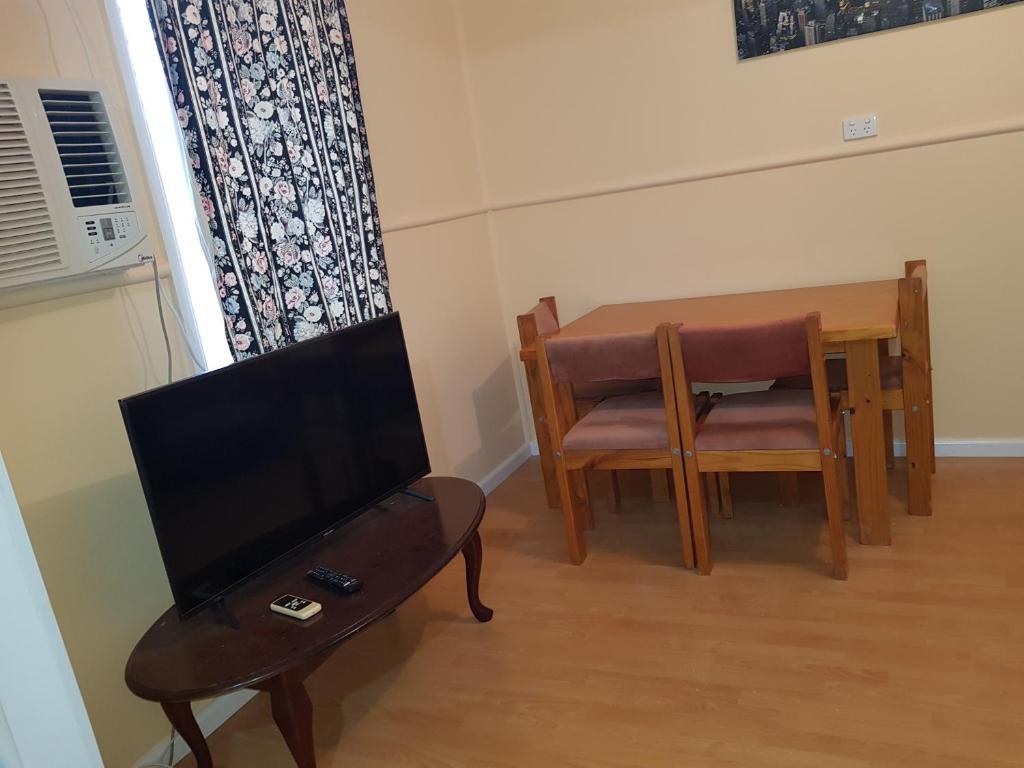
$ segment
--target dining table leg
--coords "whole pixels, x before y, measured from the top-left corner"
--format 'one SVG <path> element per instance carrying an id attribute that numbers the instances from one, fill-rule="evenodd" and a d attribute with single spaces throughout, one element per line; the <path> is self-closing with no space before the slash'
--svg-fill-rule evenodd
<path id="1" fill-rule="evenodd" d="M 891 545 L 891 532 L 886 471 L 886 460 L 878 349 L 876 340 L 846 342 L 846 359 L 849 393 L 859 528 L 859 539 L 862 544 Z"/>

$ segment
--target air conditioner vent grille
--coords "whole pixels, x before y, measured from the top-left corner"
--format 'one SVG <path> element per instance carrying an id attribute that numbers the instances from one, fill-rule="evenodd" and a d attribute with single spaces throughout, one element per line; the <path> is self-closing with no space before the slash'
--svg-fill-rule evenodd
<path id="1" fill-rule="evenodd" d="M 0 82 L 0 280 L 60 269 L 63 265 L 38 173 L 23 125 L 9 87 Z"/>
<path id="2" fill-rule="evenodd" d="M 61 90 L 40 90 L 39 94 L 54 139 L 75 208 L 103 205 L 123 204 L 131 202 L 126 178 L 107 112 L 98 92 Z M 0 154 L 3 150 L 3 100 L 0 94 Z"/>

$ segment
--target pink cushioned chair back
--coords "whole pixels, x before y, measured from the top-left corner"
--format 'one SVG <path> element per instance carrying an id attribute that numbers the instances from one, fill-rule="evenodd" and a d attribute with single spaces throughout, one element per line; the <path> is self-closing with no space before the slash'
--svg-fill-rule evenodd
<path id="1" fill-rule="evenodd" d="M 560 327 L 558 322 L 553 315 L 549 306 L 545 302 L 540 302 L 530 310 L 527 314 L 534 316 L 538 335 L 545 335 L 557 332 Z"/>
<path id="2" fill-rule="evenodd" d="M 656 333 L 648 332 L 549 339 L 545 343 L 552 379 L 557 383 L 590 382 L 651 379 L 659 377 L 660 369 Z"/>
<path id="3" fill-rule="evenodd" d="M 711 327 L 679 326 L 679 333 L 687 377 L 692 381 L 711 383 L 745 383 L 810 374 L 806 317 L 748 325 Z"/>

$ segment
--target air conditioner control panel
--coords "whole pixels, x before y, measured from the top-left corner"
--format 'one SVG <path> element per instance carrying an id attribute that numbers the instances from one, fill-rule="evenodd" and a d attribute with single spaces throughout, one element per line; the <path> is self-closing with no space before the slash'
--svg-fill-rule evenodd
<path id="1" fill-rule="evenodd" d="M 130 212 L 107 213 L 79 217 L 80 228 L 86 243 L 89 262 L 94 264 L 120 255 L 137 243 L 141 236 L 136 213 Z"/>

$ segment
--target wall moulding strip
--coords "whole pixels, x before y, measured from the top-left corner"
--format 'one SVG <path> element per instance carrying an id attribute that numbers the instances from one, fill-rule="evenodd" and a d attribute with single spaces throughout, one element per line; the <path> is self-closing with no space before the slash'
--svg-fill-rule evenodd
<path id="1" fill-rule="evenodd" d="M 153 281 L 152 267 L 148 264 L 123 269 L 89 273 L 61 280 L 48 281 L 10 289 L 0 292 L 0 311 L 25 306 L 66 298 L 125 287 Z M 162 261 L 158 261 L 158 271 L 161 279 L 166 280 L 171 277 L 170 268 Z"/>
<path id="2" fill-rule="evenodd" d="M 696 170 L 688 173 L 653 177 L 643 180 L 621 184 L 600 185 L 543 196 L 514 200 L 466 210 L 410 219 L 384 226 L 384 234 L 446 223 L 490 213 L 678 185 L 841 160 L 1024 132 L 1024 117 L 1002 121 L 951 130 L 931 132 L 908 138 L 865 142 L 868 146 L 844 146 L 799 153 L 774 158 Z"/>

